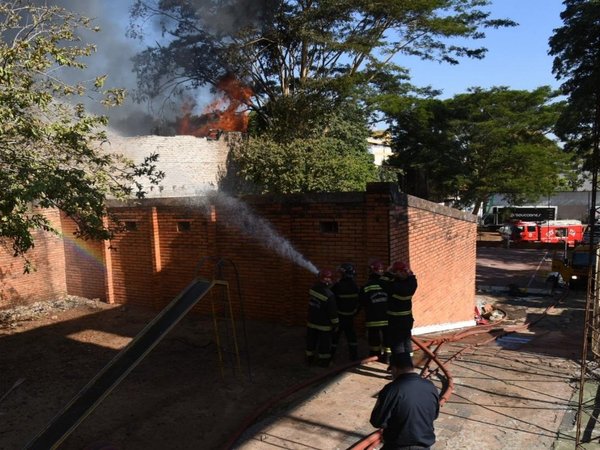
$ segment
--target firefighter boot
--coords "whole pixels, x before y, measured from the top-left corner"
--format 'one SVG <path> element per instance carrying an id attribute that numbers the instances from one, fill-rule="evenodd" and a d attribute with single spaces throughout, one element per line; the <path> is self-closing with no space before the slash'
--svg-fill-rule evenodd
<path id="1" fill-rule="evenodd" d="M 352 344 L 349 348 L 349 357 L 350 361 L 356 361 L 358 358 L 358 351 L 357 346 L 354 345 L 353 347 Z"/>

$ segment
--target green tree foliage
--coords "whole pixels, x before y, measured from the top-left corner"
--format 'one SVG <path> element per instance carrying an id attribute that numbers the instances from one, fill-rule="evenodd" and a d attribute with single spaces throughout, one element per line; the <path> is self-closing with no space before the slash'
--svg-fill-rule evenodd
<path id="1" fill-rule="evenodd" d="M 91 54 L 95 48 L 79 42 L 76 32 L 81 29 L 93 29 L 88 19 L 77 16 L 61 8 L 48 6 L 37 6 L 28 1 L 15 0 L 0 3 L 0 164 L 2 175 L 0 182 L 0 238 L 4 246 L 11 247 L 15 255 L 22 255 L 34 246 L 32 232 L 39 229 L 55 231 L 40 209 L 47 208 L 59 208 L 78 222 L 80 236 L 104 238 L 110 236 L 103 224 L 106 197 L 120 198 L 130 195 L 135 188 L 141 188 L 138 177 L 143 175 L 160 176 L 153 168 L 154 155 L 140 166 L 100 150 L 98 144 L 106 139 L 103 129 L 107 122 L 107 118 L 87 114 L 82 105 L 73 101 L 86 93 L 90 94 L 96 91 L 106 105 L 114 105 L 122 101 L 124 94 L 121 90 L 101 91 L 105 77 L 101 76 L 92 81 L 91 90 L 82 84 L 69 84 L 60 79 L 66 69 L 75 70 L 85 67 L 81 59 Z"/>
<path id="2" fill-rule="evenodd" d="M 238 169 L 235 175 L 246 181 L 245 188 L 237 191 L 248 190 L 248 186 L 252 186 L 251 191 L 263 193 L 268 192 L 285 193 L 365 190 L 367 182 L 377 181 L 377 169 L 373 162 L 373 156 L 368 153 L 367 146 L 368 129 L 365 114 L 357 108 L 348 106 L 315 121 L 314 128 L 305 130 L 305 134 L 301 136 L 297 130 L 290 132 L 273 127 L 267 132 L 249 139 L 246 143 L 235 150 L 233 155 Z M 281 140 L 281 133 L 285 133 L 288 138 Z"/>
<path id="3" fill-rule="evenodd" d="M 566 107 L 558 121 L 555 132 L 565 143 L 565 149 L 577 153 L 586 159 L 585 169 L 589 170 L 598 165 L 598 148 L 600 137 L 600 3 L 596 0 L 564 0 L 565 10 L 560 14 L 564 25 L 557 29 L 549 41 L 551 55 L 555 56 L 553 64 L 553 72 L 558 80 L 564 80 L 560 90 L 567 96 Z M 591 157 L 596 154 L 595 164 Z"/>
<path id="4" fill-rule="evenodd" d="M 552 192 L 565 182 L 562 174 L 567 172 L 569 159 L 548 135 L 555 123 L 562 105 L 552 102 L 555 95 L 548 87 L 541 87 L 533 91 L 517 91 L 499 87 L 486 90 L 478 88 L 447 100 L 427 99 L 404 100 L 395 105 L 396 111 L 389 111 L 395 122 L 393 129 L 394 155 L 388 164 L 401 168 L 401 183 L 408 193 L 434 201 L 454 198 L 463 206 L 475 204 L 476 208 L 494 193 L 502 192 L 516 205 Z"/>

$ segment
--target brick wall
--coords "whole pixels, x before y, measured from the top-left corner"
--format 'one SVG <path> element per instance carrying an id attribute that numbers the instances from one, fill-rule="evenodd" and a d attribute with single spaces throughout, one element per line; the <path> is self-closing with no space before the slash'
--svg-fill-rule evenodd
<path id="1" fill-rule="evenodd" d="M 476 225 L 472 222 L 463 219 L 464 214 L 452 209 L 439 206 L 415 197 L 408 197 L 408 260 L 413 270 L 418 277 L 419 287 L 414 297 L 413 308 L 415 319 L 415 333 L 461 326 L 471 325 L 473 321 L 473 308 L 475 301 L 476 245 Z"/>
<path id="2" fill-rule="evenodd" d="M 106 288 L 105 248 L 109 243 L 80 239 L 75 237 L 76 226 L 74 222 L 65 215 L 61 213 L 60 222 L 63 237 L 62 242 L 64 250 L 64 273 L 66 285 L 66 289 L 69 294 L 103 301 L 107 301 Z"/>
<path id="3" fill-rule="evenodd" d="M 236 133 L 227 133 L 218 140 L 212 140 L 191 136 L 162 136 L 150 135 L 146 136 L 124 137 L 113 135 L 109 136 L 109 143 L 103 143 L 102 148 L 107 152 L 123 154 L 138 164 L 151 154 L 158 154 L 157 168 L 166 174 L 158 187 L 147 183 L 144 187 L 148 198 L 194 196 L 208 189 L 217 189 L 221 177 L 225 174 L 227 156 L 229 152 L 229 139 L 236 139 Z"/>
<path id="4" fill-rule="evenodd" d="M 315 280 L 315 268 L 333 268 L 344 261 L 356 264 L 358 283 L 365 283 L 369 260 L 380 259 L 387 263 L 400 259 L 408 262 L 418 277 L 419 288 L 414 298 L 415 329 L 417 333 L 472 324 L 475 289 L 475 265 L 476 221 L 471 215 L 400 193 L 396 185 L 387 183 L 373 183 L 363 192 L 327 194 L 246 197 L 243 203 L 221 194 L 200 197 L 147 199 L 133 206 L 113 205 L 110 210 L 125 223 L 125 230 L 119 233 L 108 244 L 70 239 L 75 225 L 63 218 L 64 239 L 47 239 L 37 249 L 57 260 L 48 280 L 39 277 L 33 282 L 13 282 L 24 294 L 27 285 L 37 286 L 30 295 L 54 291 L 40 288 L 49 282 L 71 294 L 104 299 L 109 302 L 128 303 L 156 309 L 162 309 L 197 276 L 227 280 L 230 287 L 213 289 L 195 309 L 205 314 L 213 310 L 225 315 L 227 295 L 232 300 L 237 316 L 279 322 L 291 325 L 304 325 L 308 290 Z M 6 296 L 10 288 L 5 275 L 4 279 Z M 54 241 L 53 251 L 45 248 Z"/>
<path id="5" fill-rule="evenodd" d="M 237 309 L 243 304 L 245 317 L 298 325 L 305 322 L 307 290 L 316 278 L 309 267 L 293 261 L 293 257 L 304 258 L 319 268 L 334 268 L 341 262 L 355 263 L 359 283 L 366 281 L 368 261 L 376 258 L 388 262 L 399 259 L 406 260 L 417 274 L 420 286 L 415 298 L 415 329 L 424 331 L 472 324 L 475 289 L 475 249 L 476 223 L 471 215 L 399 193 L 395 184 L 374 183 L 363 193 L 351 193 L 273 196 L 249 196 L 241 203 L 220 194 L 207 199 L 164 199 L 146 199 L 141 207 L 116 207 L 112 210 L 123 220 L 136 220 L 138 229 L 122 233 L 112 243 L 111 259 L 113 268 L 114 302 L 132 303 L 159 308 L 165 305 L 198 274 L 211 278 L 226 279 L 229 283 L 229 294 Z M 222 308 L 223 292 L 215 290 L 197 309 L 206 312 L 210 310 L 210 303 Z M 266 220 L 273 230 L 272 235 L 259 225 Z M 291 256 L 286 244 L 293 246 L 297 253 Z"/>
<path id="6" fill-rule="evenodd" d="M 13 256 L 9 243 L 7 248 L 0 246 L 0 308 L 5 308 L 37 301 L 51 299 L 63 295 L 67 292 L 65 269 L 65 254 L 63 240 L 58 236 L 48 232 L 40 231 L 34 232 L 35 246 L 27 255 L 33 266 L 33 272 L 24 275 L 24 259 Z M 56 229 L 61 230 L 60 213 L 56 210 L 42 210 L 41 213 L 45 214 Z"/>

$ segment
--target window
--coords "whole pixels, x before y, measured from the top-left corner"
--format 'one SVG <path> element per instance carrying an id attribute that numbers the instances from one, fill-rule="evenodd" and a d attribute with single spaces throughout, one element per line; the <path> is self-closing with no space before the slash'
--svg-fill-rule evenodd
<path id="1" fill-rule="evenodd" d="M 191 222 L 189 221 L 178 221 L 177 224 L 177 231 L 180 232 L 190 232 L 191 230 Z"/>
<path id="2" fill-rule="evenodd" d="M 338 222 L 336 221 L 321 221 L 320 224 L 320 231 L 323 233 L 338 233 Z"/>
<path id="3" fill-rule="evenodd" d="M 125 230 L 129 232 L 133 231 L 137 231 L 137 222 L 133 221 L 124 221 L 124 224 Z"/>

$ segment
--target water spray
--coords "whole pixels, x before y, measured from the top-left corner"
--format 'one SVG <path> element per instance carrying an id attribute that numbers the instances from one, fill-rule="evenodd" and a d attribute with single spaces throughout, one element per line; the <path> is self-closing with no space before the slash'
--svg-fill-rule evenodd
<path id="1" fill-rule="evenodd" d="M 294 248 L 291 243 L 279 234 L 274 228 L 271 223 L 253 213 L 247 205 L 241 201 L 221 192 L 215 191 L 208 191 L 205 194 L 207 208 L 211 203 L 229 213 L 228 218 L 234 224 L 245 234 L 254 237 L 268 249 L 304 268 L 314 274 L 318 274 L 319 270 L 314 264 L 309 261 Z"/>

